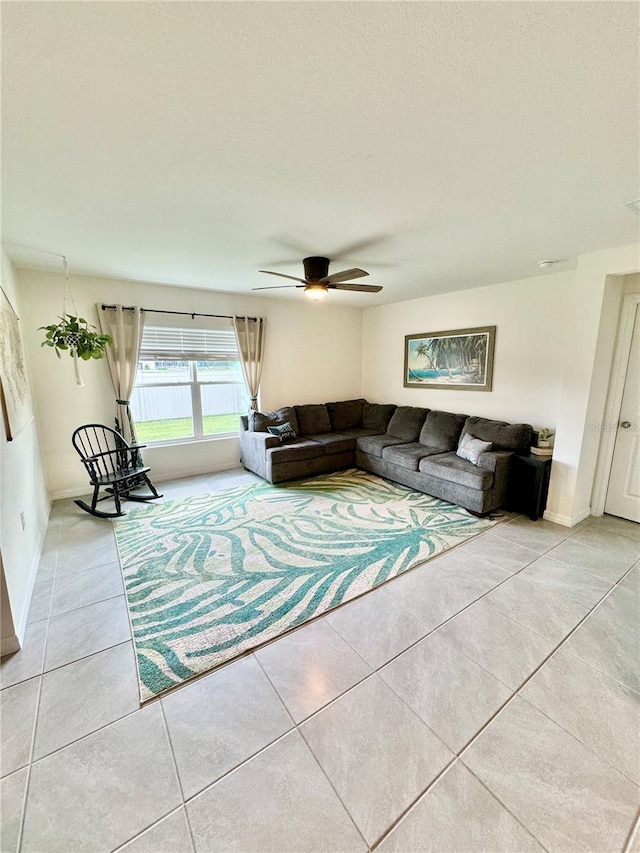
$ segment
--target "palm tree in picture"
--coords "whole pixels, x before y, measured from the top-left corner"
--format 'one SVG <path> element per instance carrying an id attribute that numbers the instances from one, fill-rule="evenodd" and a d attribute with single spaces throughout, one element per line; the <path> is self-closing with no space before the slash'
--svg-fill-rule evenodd
<path id="1" fill-rule="evenodd" d="M 436 366 L 436 370 L 440 372 L 446 371 L 451 380 L 453 377 L 451 360 L 451 342 L 455 339 L 449 338 L 434 338 L 429 340 L 429 351 Z"/>
<path id="2" fill-rule="evenodd" d="M 416 348 L 415 352 L 415 356 L 426 359 L 433 370 L 436 371 L 436 366 L 433 361 L 429 353 L 428 345 L 423 340 Z"/>

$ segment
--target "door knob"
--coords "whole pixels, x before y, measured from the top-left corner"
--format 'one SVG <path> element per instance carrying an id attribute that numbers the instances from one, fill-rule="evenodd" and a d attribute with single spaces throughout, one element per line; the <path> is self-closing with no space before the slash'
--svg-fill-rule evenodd
<path id="1" fill-rule="evenodd" d="M 631 422 L 625 420 L 620 423 L 620 427 L 624 429 L 629 429 L 631 426 Z"/>

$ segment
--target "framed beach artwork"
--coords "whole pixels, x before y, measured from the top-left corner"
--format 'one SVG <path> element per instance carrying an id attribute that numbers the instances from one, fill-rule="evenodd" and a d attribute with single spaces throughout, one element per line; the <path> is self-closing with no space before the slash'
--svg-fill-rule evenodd
<path id="1" fill-rule="evenodd" d="M 494 352 L 496 326 L 417 334 L 405 336 L 404 375 L 404 387 L 491 391 L 492 387 Z"/>
<path id="2" fill-rule="evenodd" d="M 24 353 L 18 317 L 4 292 L 0 287 L 0 399 L 7 440 L 11 442 L 33 417 Z"/>

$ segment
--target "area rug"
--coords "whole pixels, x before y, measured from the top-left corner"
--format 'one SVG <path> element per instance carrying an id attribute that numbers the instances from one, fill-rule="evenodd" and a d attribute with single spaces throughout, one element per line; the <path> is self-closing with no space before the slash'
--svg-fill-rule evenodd
<path id="1" fill-rule="evenodd" d="M 122 567 L 138 665 L 141 698 L 143 702 L 272 639 L 305 622 L 360 595 L 491 526 L 492 521 L 477 519 L 461 508 L 355 469 L 280 485 L 263 483 L 136 508 L 114 525 Z"/>

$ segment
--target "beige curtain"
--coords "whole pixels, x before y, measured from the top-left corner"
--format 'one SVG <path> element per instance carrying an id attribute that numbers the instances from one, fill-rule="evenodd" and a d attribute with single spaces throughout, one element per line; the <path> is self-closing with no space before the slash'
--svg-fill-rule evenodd
<path id="1" fill-rule="evenodd" d="M 246 387 L 250 395 L 250 410 L 257 411 L 257 396 L 259 390 L 263 363 L 266 319 L 234 316 L 233 322 L 236 339 L 241 358 L 241 363 Z"/>
<path id="2" fill-rule="evenodd" d="M 100 325 L 102 332 L 111 336 L 114 343 L 106 348 L 106 355 L 108 366 L 116 397 L 116 428 L 130 445 L 136 443 L 135 428 L 130 410 L 130 397 L 134 387 L 143 329 L 143 315 L 139 307 L 123 309 L 123 305 L 116 305 L 114 309 L 109 308 L 103 309 L 99 303 L 97 307 Z"/>

